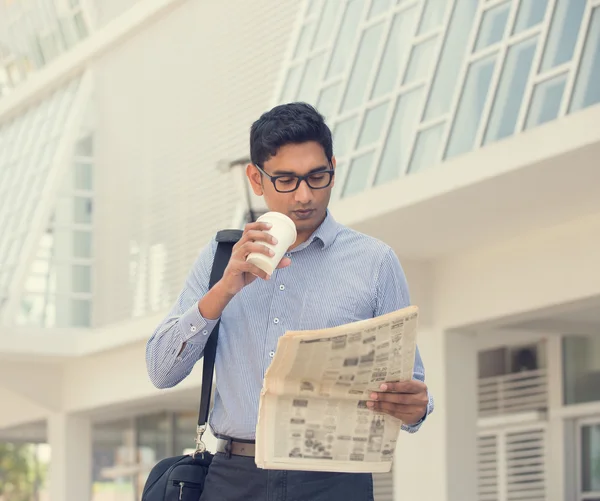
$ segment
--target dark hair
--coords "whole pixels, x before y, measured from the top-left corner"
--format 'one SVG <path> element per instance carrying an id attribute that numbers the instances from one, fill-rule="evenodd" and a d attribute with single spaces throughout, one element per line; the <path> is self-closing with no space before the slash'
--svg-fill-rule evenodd
<path id="1" fill-rule="evenodd" d="M 333 155 L 332 134 L 323 117 L 313 106 L 301 101 L 277 106 L 265 113 L 252 124 L 250 134 L 250 156 L 253 163 L 261 166 L 278 152 L 280 148 L 288 144 L 297 144 L 314 141 L 320 144 L 323 148 L 327 158 L 330 163 Z"/>

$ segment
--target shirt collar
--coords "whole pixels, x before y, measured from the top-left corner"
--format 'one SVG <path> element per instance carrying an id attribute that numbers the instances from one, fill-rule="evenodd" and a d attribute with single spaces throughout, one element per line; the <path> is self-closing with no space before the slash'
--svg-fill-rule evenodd
<path id="1" fill-rule="evenodd" d="M 340 230 L 340 225 L 335 220 L 328 209 L 327 209 L 325 218 L 321 224 L 309 238 L 308 240 L 293 250 L 302 250 L 316 240 L 319 240 L 322 244 L 322 248 L 325 249 L 331 245 L 335 240 Z"/>

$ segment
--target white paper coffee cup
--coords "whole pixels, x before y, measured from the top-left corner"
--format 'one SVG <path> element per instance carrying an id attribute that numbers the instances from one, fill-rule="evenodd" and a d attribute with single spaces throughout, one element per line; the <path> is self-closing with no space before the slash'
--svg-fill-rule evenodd
<path id="1" fill-rule="evenodd" d="M 249 254 L 246 260 L 264 271 L 270 276 L 276 268 L 285 253 L 295 241 L 297 237 L 296 227 L 293 221 L 287 216 L 281 213 L 275 212 L 268 212 L 258 218 L 258 222 L 270 223 L 273 226 L 267 232 L 276 238 L 278 242 L 275 246 L 267 242 L 260 241 L 260 243 L 273 250 L 274 256 L 268 256 L 265 254 L 254 252 Z"/>

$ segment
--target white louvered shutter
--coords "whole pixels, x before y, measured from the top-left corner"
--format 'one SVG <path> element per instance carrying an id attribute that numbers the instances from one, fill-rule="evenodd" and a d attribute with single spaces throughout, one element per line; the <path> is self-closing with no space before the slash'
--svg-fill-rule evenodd
<path id="1" fill-rule="evenodd" d="M 478 438 L 478 501 L 545 501 L 546 491 L 546 443 L 547 437 L 545 425 L 539 423 L 534 425 L 517 429 L 486 431 L 481 431 Z"/>
<path id="2" fill-rule="evenodd" d="M 393 492 L 393 468 L 391 472 L 385 473 L 379 473 L 373 474 L 374 496 L 374 501 L 393 501 L 394 497 Z"/>

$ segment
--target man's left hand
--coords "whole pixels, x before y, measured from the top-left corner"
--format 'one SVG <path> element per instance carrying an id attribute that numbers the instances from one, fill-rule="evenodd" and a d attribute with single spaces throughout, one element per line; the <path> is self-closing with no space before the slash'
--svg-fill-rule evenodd
<path id="1" fill-rule="evenodd" d="M 412 425 L 417 423 L 426 415 L 428 402 L 427 384 L 417 380 L 410 381 L 383 383 L 380 387 L 380 391 L 371 393 L 370 400 L 366 403 L 370 409 L 388 414 L 401 420 L 407 425 Z"/>

